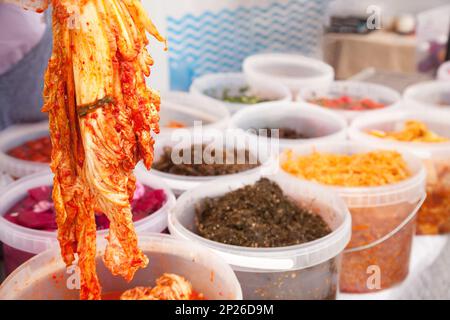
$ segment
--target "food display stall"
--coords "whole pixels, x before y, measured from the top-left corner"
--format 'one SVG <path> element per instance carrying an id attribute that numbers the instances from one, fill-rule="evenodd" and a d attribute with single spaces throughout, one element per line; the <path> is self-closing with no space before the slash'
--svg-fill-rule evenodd
<path id="1" fill-rule="evenodd" d="M 450 299 L 450 147 L 450 83 L 433 73 L 419 74 L 415 33 L 391 35 L 389 45 L 376 46 L 382 30 L 365 35 L 317 33 L 330 4 L 328 0 L 218 1 L 214 5 L 199 1 L 175 7 L 172 0 L 142 2 L 138 0 L 77 1 L 43 0 L 23 3 L 38 11 L 52 12 L 53 51 L 44 80 L 42 111 L 48 113 L 47 121 L 19 121 L 0 129 L 0 300 L 345 300 Z M 344 63 L 355 68 L 342 69 L 342 57 L 329 48 L 329 39 L 363 39 L 351 53 L 359 56 Z M 389 67 L 384 58 L 402 60 L 406 68 Z M 370 62 L 361 52 L 373 52 L 371 69 L 360 72 Z M 330 56 L 340 59 L 339 67 L 328 63 Z M 377 57 L 377 52 L 386 52 L 382 59 Z"/>

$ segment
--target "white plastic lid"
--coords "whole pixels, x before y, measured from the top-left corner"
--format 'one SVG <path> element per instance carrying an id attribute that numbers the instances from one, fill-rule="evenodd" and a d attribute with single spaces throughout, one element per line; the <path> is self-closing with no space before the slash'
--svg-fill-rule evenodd
<path id="1" fill-rule="evenodd" d="M 240 111 L 233 116 L 230 123 L 231 127 L 240 129 L 244 131 L 245 135 L 254 140 L 254 144 L 269 144 L 271 139 L 263 136 L 258 136 L 249 130 L 290 128 L 300 132 L 304 135 L 313 138 L 307 139 L 279 139 L 279 147 L 281 151 L 287 148 L 293 148 L 300 145 L 317 143 L 323 141 L 344 141 L 347 137 L 347 124 L 344 118 L 330 111 L 302 102 L 275 102 L 261 104 L 252 108 L 248 108 Z"/>
<path id="2" fill-rule="evenodd" d="M 404 93 L 404 102 L 406 107 L 416 107 L 430 109 L 430 108 L 437 109 L 441 111 L 450 111 L 450 83 L 447 81 L 428 81 L 413 85 L 407 88 Z"/>
<path id="3" fill-rule="evenodd" d="M 410 109 L 379 113 L 375 115 L 362 116 L 356 119 L 349 129 L 349 133 L 350 139 L 363 144 L 383 146 L 385 148 L 389 148 L 397 150 L 407 149 L 422 159 L 442 158 L 446 158 L 450 159 L 450 142 L 436 143 L 404 142 L 379 138 L 371 135 L 367 132 L 371 130 L 392 131 L 396 131 L 404 129 L 405 122 L 411 120 L 417 120 L 424 123 L 430 130 L 440 135 L 450 139 L 450 117 L 437 110 L 418 110 Z"/>
<path id="4" fill-rule="evenodd" d="M 384 186 L 372 187 L 353 187 L 323 186 L 332 191 L 338 193 L 345 201 L 349 208 L 364 208 L 391 205 L 402 203 L 418 203 L 425 193 L 426 170 L 421 160 L 414 155 L 404 150 L 398 150 L 402 155 L 407 164 L 412 176 L 405 180 L 397 183 Z M 383 150 L 383 147 L 353 142 L 326 142 L 313 145 L 308 145 L 297 147 L 292 150 L 294 155 L 308 155 L 314 152 L 349 155 L 359 153 L 365 153 L 377 150 Z M 302 180 L 290 174 L 281 169 L 282 175 L 291 179 Z M 279 158 L 282 163 L 284 155 Z"/>
<path id="5" fill-rule="evenodd" d="M 252 169 L 234 174 L 224 175 L 219 177 L 228 177 L 240 180 L 243 176 L 260 172 L 266 173 L 273 172 L 276 168 L 276 163 L 271 155 L 263 150 L 259 149 L 258 145 L 252 143 L 252 140 L 245 137 L 240 130 L 228 129 L 224 131 L 213 129 L 189 132 L 190 131 L 180 129 L 176 134 L 159 138 L 155 148 L 155 163 L 159 160 L 166 147 L 171 147 L 179 150 L 185 148 L 189 148 L 193 145 L 201 145 L 216 146 L 219 148 L 226 148 L 240 150 L 248 150 L 251 155 L 255 157 L 261 165 Z M 182 193 L 208 181 L 216 180 L 219 176 L 206 176 L 202 177 L 192 176 L 184 176 L 162 172 L 155 169 L 147 171 L 143 164 L 140 162 L 137 168 L 141 175 L 147 175 L 156 177 L 162 180 L 171 188 L 175 195 L 181 195 Z"/>
<path id="6" fill-rule="evenodd" d="M 13 148 L 21 145 L 28 141 L 44 137 L 49 135 L 49 126 L 48 122 L 41 122 L 43 123 L 34 124 L 18 125 L 12 126 L 0 133 L 0 170 L 13 177 L 19 178 L 38 172 L 45 170 L 49 168 L 49 164 L 29 161 L 18 159 L 7 154 L 7 152 Z"/>
<path id="7" fill-rule="evenodd" d="M 3 216 L 14 205 L 19 201 L 24 198 L 28 190 L 42 186 L 51 186 L 53 183 L 53 174 L 48 170 L 22 178 L 9 185 L 1 190 L 0 199 L 0 241 L 16 249 L 34 254 L 37 254 L 50 248 L 57 243 L 57 233 L 46 231 L 30 229 L 7 221 Z M 175 204 L 175 198 L 173 194 L 165 183 L 156 177 L 140 174 L 137 170 L 136 175 L 138 181 L 155 189 L 160 189 L 164 190 L 166 197 L 166 203 L 158 210 L 148 217 L 134 223 L 137 234 L 151 232 L 163 232 L 167 227 L 167 216 L 169 209 Z M 96 233 L 100 237 L 106 236 L 109 231 L 103 230 Z"/>
<path id="8" fill-rule="evenodd" d="M 291 101 L 292 97 L 288 88 L 276 83 L 267 84 L 265 88 L 260 87 L 256 88 L 251 88 L 248 83 L 244 74 L 240 73 L 220 73 L 216 74 L 209 74 L 196 79 L 193 83 L 190 89 L 190 92 L 207 98 L 216 100 L 224 104 L 232 114 L 242 109 L 254 106 L 254 104 L 233 103 L 224 101 L 221 100 L 226 89 L 228 90 L 230 95 L 238 95 L 240 89 L 248 87 L 252 95 L 254 95 L 263 100 L 276 101 Z"/>
<path id="9" fill-rule="evenodd" d="M 204 129 L 214 128 L 223 129 L 227 127 L 230 119 L 230 113 L 224 104 L 212 99 L 184 92 L 167 92 L 161 96 L 160 121 L 160 127 L 161 131 L 159 137 L 170 135 L 178 129 L 167 128 L 167 126 L 173 121 L 179 122 L 184 125 L 189 129 L 193 129 L 195 122 L 201 122 Z"/>
<path id="10" fill-rule="evenodd" d="M 276 272 L 305 269 L 322 263 L 338 256 L 349 243 L 351 235 L 351 216 L 344 202 L 335 193 L 316 185 L 298 180 L 286 179 L 282 176 L 276 175 L 266 177 L 278 183 L 285 193 L 305 207 L 311 209 L 321 215 L 334 232 L 317 240 L 300 245 L 276 248 L 250 248 L 223 244 L 203 238 L 195 233 L 195 207 L 198 202 L 208 197 L 219 197 L 229 192 L 255 183 L 265 175 L 254 174 L 237 179 L 224 178 L 207 183 L 185 193 L 177 201 L 177 205 L 169 212 L 169 229 L 171 234 L 181 239 L 193 241 L 213 250 L 223 257 L 236 271 L 253 272 Z"/>
<path id="11" fill-rule="evenodd" d="M 251 87 L 265 87 L 269 84 L 280 83 L 289 88 L 294 95 L 297 91 L 307 86 L 333 82 L 335 76 L 334 69 L 329 65 L 319 60 L 296 54 L 290 54 L 274 53 L 272 54 L 259 54 L 248 57 L 243 64 L 243 70 Z"/>
<path id="12" fill-rule="evenodd" d="M 401 95 L 396 91 L 388 87 L 377 84 L 353 81 L 336 81 L 329 84 L 322 84 L 314 86 L 308 86 L 307 88 L 300 90 L 296 100 L 306 101 L 307 102 L 313 99 L 325 97 L 328 98 L 338 98 L 344 95 L 352 97 L 367 98 L 371 99 L 379 103 L 383 103 L 387 106 L 381 110 L 359 111 L 335 110 L 329 109 L 343 116 L 350 122 L 354 120 L 358 116 L 368 113 L 372 114 L 384 110 L 400 107 Z"/>

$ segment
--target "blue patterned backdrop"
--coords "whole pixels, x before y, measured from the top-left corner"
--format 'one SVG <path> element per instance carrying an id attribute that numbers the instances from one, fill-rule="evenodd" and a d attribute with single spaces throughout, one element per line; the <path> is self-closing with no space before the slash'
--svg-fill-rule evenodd
<path id="1" fill-rule="evenodd" d="M 243 60 L 246 56 L 259 52 L 272 52 L 276 51 L 291 52 L 299 52 L 306 55 L 315 55 L 318 51 L 326 7 L 330 0 L 274 0 L 272 4 L 264 6 L 246 7 L 239 7 L 235 9 L 226 9 L 216 12 L 206 11 L 199 15 L 186 14 L 180 18 L 167 17 L 167 32 L 170 46 L 169 55 L 169 63 L 171 83 L 171 88 L 175 90 L 187 90 L 193 79 L 204 74 L 218 72 L 239 71 Z"/>

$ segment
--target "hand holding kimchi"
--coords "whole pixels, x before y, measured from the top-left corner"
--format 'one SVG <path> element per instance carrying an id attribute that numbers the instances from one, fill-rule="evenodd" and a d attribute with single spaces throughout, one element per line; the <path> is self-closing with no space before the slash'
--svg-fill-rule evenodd
<path id="1" fill-rule="evenodd" d="M 96 271 L 96 229 L 94 212 L 104 212 L 110 222 L 108 244 L 103 259 L 105 264 L 114 275 L 120 275 L 130 282 L 138 268 L 144 268 L 148 263 L 148 259 L 139 248 L 133 224 L 130 204 L 135 188 L 134 166 L 142 159 L 149 170 L 153 160 L 153 133 L 158 133 L 160 99 L 158 93 L 146 87 L 145 78 L 149 76 L 153 61 L 146 49 L 148 32 L 160 41 L 165 41 L 146 14 L 139 0 L 52 0 L 53 53 L 45 76 L 44 101 L 43 111 L 49 113 L 50 131 L 53 149 L 51 166 L 54 176 L 53 198 L 57 214 L 58 237 L 64 262 L 70 266 L 77 257 L 81 275 L 81 299 L 101 299 L 101 289 Z"/>

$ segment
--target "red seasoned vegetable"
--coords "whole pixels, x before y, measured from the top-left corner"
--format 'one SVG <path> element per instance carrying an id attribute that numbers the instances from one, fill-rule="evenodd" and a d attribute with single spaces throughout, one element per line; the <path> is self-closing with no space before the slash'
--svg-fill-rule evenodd
<path id="1" fill-rule="evenodd" d="M 26 197 L 11 208 L 4 218 L 15 224 L 28 228 L 36 230 L 55 231 L 57 227 L 55 220 L 55 211 L 51 197 L 52 188 L 48 186 L 44 186 L 29 190 Z M 166 196 L 163 190 L 157 190 L 137 183 L 137 186 L 132 203 L 133 221 L 138 221 L 144 219 L 158 210 L 163 206 L 166 200 Z M 109 221 L 103 213 L 96 213 L 95 220 L 96 220 L 97 230 L 109 229 Z"/>
<path id="2" fill-rule="evenodd" d="M 27 142 L 8 151 L 8 155 L 23 160 L 44 163 L 50 163 L 51 159 L 51 155 L 52 147 L 50 137 L 46 136 L 38 139 L 27 141 Z"/>
<path id="3" fill-rule="evenodd" d="M 310 100 L 309 102 L 328 108 L 332 109 L 352 111 L 364 111 L 381 109 L 386 107 L 386 104 L 380 103 L 368 98 L 360 98 L 352 97 L 345 95 L 342 96 L 337 98 L 330 98 L 324 97 Z"/>

